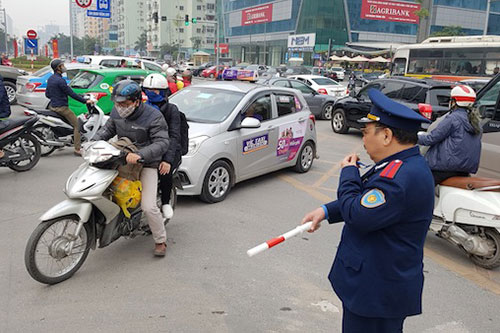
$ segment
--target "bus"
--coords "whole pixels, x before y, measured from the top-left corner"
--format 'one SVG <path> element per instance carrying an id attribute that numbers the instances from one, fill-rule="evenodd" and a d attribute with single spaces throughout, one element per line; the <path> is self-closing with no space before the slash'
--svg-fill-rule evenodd
<path id="1" fill-rule="evenodd" d="M 394 76 L 406 76 L 418 78 L 430 78 L 438 80 L 455 81 L 470 79 L 490 78 L 499 70 L 500 62 L 500 36 L 455 36 L 453 37 L 432 37 L 427 39 L 421 43 L 402 46 L 396 50 L 393 57 L 391 74 Z"/>

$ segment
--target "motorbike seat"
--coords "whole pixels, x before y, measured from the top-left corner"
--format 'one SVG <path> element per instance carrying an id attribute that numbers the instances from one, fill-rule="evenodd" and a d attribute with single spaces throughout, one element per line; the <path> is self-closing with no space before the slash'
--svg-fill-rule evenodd
<path id="1" fill-rule="evenodd" d="M 32 110 L 34 111 L 38 114 L 46 116 L 51 116 L 62 120 L 66 123 L 70 125 L 72 124 L 63 116 L 56 112 L 48 110 Z"/>
<path id="2" fill-rule="evenodd" d="M 462 189 L 471 190 L 483 188 L 488 187 L 500 186 L 500 180 L 498 179 L 479 177 L 451 177 L 440 183 L 440 185 L 453 187 Z M 500 192 L 500 188 L 498 189 L 494 189 L 491 191 L 496 191 Z"/>
<path id="3" fill-rule="evenodd" d="M 10 130 L 22 125 L 31 119 L 29 118 L 20 118 L 16 119 L 8 119 L 0 122 L 0 134 L 3 134 Z"/>

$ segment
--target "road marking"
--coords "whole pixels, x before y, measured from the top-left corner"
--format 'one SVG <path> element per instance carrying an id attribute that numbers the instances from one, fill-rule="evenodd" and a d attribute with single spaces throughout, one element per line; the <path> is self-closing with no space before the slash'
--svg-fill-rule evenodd
<path id="1" fill-rule="evenodd" d="M 312 187 L 304 184 L 290 176 L 284 175 L 279 175 L 278 178 L 290 184 L 294 187 L 301 191 L 305 192 L 322 203 L 332 201 L 332 198 L 316 190 Z"/>

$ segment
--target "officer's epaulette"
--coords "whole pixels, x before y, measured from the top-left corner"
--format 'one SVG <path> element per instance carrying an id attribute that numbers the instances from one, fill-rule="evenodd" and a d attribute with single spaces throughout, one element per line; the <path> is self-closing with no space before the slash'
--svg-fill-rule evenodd
<path id="1" fill-rule="evenodd" d="M 400 160 L 393 160 L 386 166 L 380 174 L 380 176 L 385 178 L 392 179 L 393 179 L 402 165 L 404 163 Z"/>

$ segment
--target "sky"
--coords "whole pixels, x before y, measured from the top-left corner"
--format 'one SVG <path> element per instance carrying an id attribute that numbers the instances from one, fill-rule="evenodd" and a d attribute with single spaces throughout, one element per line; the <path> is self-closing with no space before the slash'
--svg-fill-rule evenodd
<path id="1" fill-rule="evenodd" d="M 54 24 L 64 26 L 67 34 L 69 33 L 69 2 L 75 0 L 2 0 L 3 7 L 6 9 L 6 13 L 12 18 L 15 31 L 16 34 L 25 35 L 27 30 L 42 27 L 47 24 Z"/>

